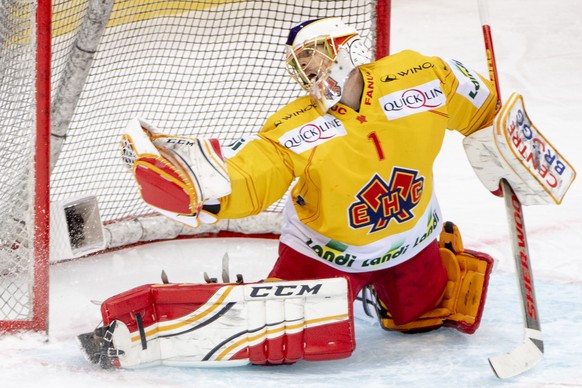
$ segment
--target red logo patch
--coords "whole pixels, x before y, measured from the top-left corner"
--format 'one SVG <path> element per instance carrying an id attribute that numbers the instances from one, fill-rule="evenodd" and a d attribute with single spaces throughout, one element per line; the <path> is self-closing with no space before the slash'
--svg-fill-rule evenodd
<path id="1" fill-rule="evenodd" d="M 398 223 L 406 222 L 414 217 L 412 210 L 419 203 L 424 187 L 424 177 L 418 175 L 418 171 L 394 167 L 388 184 L 377 174 L 356 194 L 357 201 L 351 204 L 348 210 L 349 223 L 352 228 L 361 228 L 371 226 L 370 232 L 375 232 L 386 228 L 392 220 Z"/>

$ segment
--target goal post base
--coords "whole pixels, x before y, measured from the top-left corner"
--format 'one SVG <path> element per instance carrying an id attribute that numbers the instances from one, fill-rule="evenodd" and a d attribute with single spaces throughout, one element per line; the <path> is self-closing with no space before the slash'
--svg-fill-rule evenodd
<path id="1" fill-rule="evenodd" d="M 105 236 L 96 196 L 85 196 L 72 198 L 67 200 L 57 201 L 51 203 L 51 221 L 50 262 L 56 262 L 76 258 L 100 251 L 106 248 Z"/>

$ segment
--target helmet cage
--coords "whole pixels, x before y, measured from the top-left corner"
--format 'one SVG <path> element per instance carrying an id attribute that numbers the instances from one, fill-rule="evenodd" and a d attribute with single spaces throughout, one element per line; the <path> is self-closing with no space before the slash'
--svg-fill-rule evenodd
<path id="1" fill-rule="evenodd" d="M 338 38 L 334 38 L 330 35 L 323 35 L 311 40 L 305 42 L 299 46 L 293 47 L 288 44 L 287 48 L 286 69 L 292 78 L 306 91 L 311 91 L 314 84 L 316 84 L 329 73 L 330 68 L 336 59 L 338 52 L 338 47 L 344 42 L 353 36 L 353 35 Z M 308 75 L 305 71 L 305 68 L 312 70 Z M 311 73 L 315 68 L 315 74 Z"/>

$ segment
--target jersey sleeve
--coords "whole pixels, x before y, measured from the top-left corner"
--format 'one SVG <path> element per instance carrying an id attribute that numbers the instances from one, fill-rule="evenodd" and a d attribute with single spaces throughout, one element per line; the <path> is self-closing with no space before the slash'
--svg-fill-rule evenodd
<path id="1" fill-rule="evenodd" d="M 442 83 L 443 89 L 446 95 L 449 121 L 448 129 L 458 131 L 466 136 L 480 129 L 490 125 L 498 109 L 497 97 L 493 83 L 459 61 L 452 59 L 447 60 L 437 59 L 436 71 Z"/>
<path id="2" fill-rule="evenodd" d="M 263 136 L 259 132 L 259 135 L 244 137 L 225 149 L 226 163 L 231 182 L 232 190 L 231 194 L 220 199 L 221 209 L 217 216 L 221 218 L 239 218 L 260 213 L 284 195 L 294 178 L 292 164 L 288 157 L 276 143 Z"/>

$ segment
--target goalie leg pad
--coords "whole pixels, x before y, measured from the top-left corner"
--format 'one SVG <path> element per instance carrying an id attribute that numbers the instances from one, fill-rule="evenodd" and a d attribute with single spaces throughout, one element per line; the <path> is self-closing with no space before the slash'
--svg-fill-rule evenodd
<path id="1" fill-rule="evenodd" d="M 108 299 L 101 306 L 104 327 L 115 326 L 110 347 L 106 353 L 113 355 L 107 364 L 123 368 L 129 368 L 153 365 L 200 366 L 233 366 L 249 364 L 275 364 L 292 363 L 298 360 L 325 360 L 349 357 L 355 348 L 352 306 L 348 301 L 348 289 L 347 280 L 342 278 L 286 282 L 282 281 L 246 284 L 157 284 L 141 286 Z"/>
<path id="2" fill-rule="evenodd" d="M 444 326 L 453 327 L 465 333 L 470 334 L 474 333 L 479 327 L 486 299 L 490 275 L 494 264 L 493 258 L 485 253 L 464 249 L 458 228 L 453 223 L 449 222 L 444 225 L 440 237 L 441 253 L 449 274 L 449 281 L 441 302 L 439 306 L 449 315 L 445 317 Z"/>
<path id="3" fill-rule="evenodd" d="M 440 252 L 448 274 L 448 281 L 443 294 L 437 306 L 413 321 L 402 325 L 395 324 L 394 320 L 384 304 L 378 301 L 377 306 L 381 324 L 384 329 L 400 331 L 408 333 L 424 332 L 436 329 L 442 326 L 452 327 L 464 333 L 471 334 L 476 331 L 480 323 L 485 303 L 489 279 L 494 261 L 488 254 L 464 249 L 458 228 L 452 222 L 446 222 L 439 238 Z"/>

